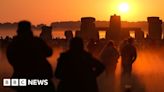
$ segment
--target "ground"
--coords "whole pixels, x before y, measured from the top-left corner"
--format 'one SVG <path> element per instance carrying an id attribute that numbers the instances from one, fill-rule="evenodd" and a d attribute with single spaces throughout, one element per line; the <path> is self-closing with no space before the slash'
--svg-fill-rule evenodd
<path id="1" fill-rule="evenodd" d="M 147 50 L 145 49 L 141 51 L 138 51 L 138 55 L 137 59 L 133 65 L 133 72 L 131 80 L 131 87 L 130 85 L 131 91 L 129 92 L 164 92 L 164 86 L 163 88 L 164 82 L 164 49 L 151 50 Z M 100 91 L 101 92 L 121 92 L 121 87 L 122 89 L 121 83 L 126 81 L 126 78 L 122 78 L 121 75 L 121 59 L 119 59 L 119 61 L 117 65 L 116 74 L 114 78 L 113 78 L 110 76 L 106 76 L 104 72 L 98 79 L 98 83 Z M 9 88 L 3 87 L 2 86 L 2 79 L 5 78 L 11 77 L 13 70 L 6 58 L 5 54 L 1 49 L 0 52 L 0 91 L 3 92 L 15 92 Z M 53 56 L 48 59 L 54 71 L 55 71 L 56 63 L 56 61 L 59 55 L 60 55 L 59 53 L 64 49 L 62 48 L 54 48 L 54 52 Z M 129 88 L 128 84 L 123 86 Z M 54 82 L 56 85 L 56 82 L 54 78 Z M 115 78 L 115 82 L 114 80 Z M 124 80 L 121 80 L 122 79 Z M 116 91 L 113 91 L 114 90 Z"/>

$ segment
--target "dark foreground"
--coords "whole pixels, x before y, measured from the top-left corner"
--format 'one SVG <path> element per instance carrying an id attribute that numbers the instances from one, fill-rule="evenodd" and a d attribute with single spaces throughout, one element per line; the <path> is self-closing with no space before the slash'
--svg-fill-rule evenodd
<path id="1" fill-rule="evenodd" d="M 163 83 L 164 79 L 164 49 L 161 49 L 156 51 L 150 50 L 143 50 L 138 52 L 138 57 L 136 61 L 133 66 L 133 72 L 132 77 L 130 81 L 131 84 L 130 89 L 131 91 L 129 92 L 164 92 L 164 86 L 163 88 L 164 82 Z M 100 92 L 122 92 L 123 88 L 125 87 L 129 88 L 129 85 L 124 85 L 126 82 L 126 78 L 121 76 L 121 65 L 120 67 L 121 62 L 119 58 L 119 61 L 117 65 L 116 74 L 115 78 L 109 75 L 107 77 L 104 72 L 99 78 L 98 76 L 97 81 L 99 86 Z M 9 64 L 6 58 L 5 53 L 0 50 L 0 92 L 16 92 L 11 89 L 2 87 L 2 78 L 8 78 L 12 76 L 13 70 L 11 66 Z M 56 59 L 58 58 L 60 51 L 61 53 L 63 49 L 61 48 L 55 48 L 54 51 L 53 55 L 50 59 L 49 57 L 49 62 L 52 66 L 54 72 L 55 71 L 56 65 Z M 56 82 L 54 77 L 54 82 L 57 86 L 57 80 Z M 128 79 L 130 79 L 129 77 Z"/>

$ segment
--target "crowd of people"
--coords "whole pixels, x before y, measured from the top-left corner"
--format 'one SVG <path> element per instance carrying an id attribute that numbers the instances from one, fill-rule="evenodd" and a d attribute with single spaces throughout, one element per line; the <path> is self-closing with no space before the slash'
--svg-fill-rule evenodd
<path id="1" fill-rule="evenodd" d="M 116 67 L 118 60 L 118 59 L 121 55 L 122 61 L 122 73 L 130 76 L 132 71 L 132 65 L 136 59 L 137 58 L 137 54 L 135 46 L 133 44 L 133 38 L 128 39 L 121 45 L 119 50 L 117 50 L 113 41 L 108 41 L 104 47 L 101 51 L 99 59 L 95 58 L 91 53 L 93 50 L 89 52 L 90 51 L 86 51 L 84 45 L 83 40 L 79 37 L 75 37 L 69 40 L 69 48 L 65 52 L 61 53 L 57 61 L 57 65 L 55 73 L 53 73 L 51 66 L 48 62 L 47 57 L 50 57 L 52 54 L 52 48 L 47 45 L 42 39 L 34 36 L 31 29 L 31 23 L 27 21 L 21 21 L 18 25 L 17 33 L 16 37 L 15 35 L 7 48 L 7 57 L 9 62 L 12 66 L 14 70 L 12 77 L 13 78 L 39 79 L 48 79 L 48 85 L 46 86 L 37 86 L 15 87 L 11 87 L 18 92 L 31 92 L 34 90 L 44 92 L 99 92 L 99 91 L 96 79 L 101 73 L 106 72 L 106 75 L 111 76 L 115 74 Z M 56 89 L 52 80 L 51 80 L 55 75 L 56 79 L 60 80 L 59 84 L 57 88 Z"/>

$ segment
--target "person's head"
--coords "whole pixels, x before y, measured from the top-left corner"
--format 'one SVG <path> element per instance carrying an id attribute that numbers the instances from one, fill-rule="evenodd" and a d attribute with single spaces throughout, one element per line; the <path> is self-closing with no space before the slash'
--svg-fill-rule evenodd
<path id="1" fill-rule="evenodd" d="M 17 32 L 18 36 L 26 37 L 33 36 L 33 34 L 31 28 L 31 23 L 28 21 L 21 21 L 18 23 L 18 27 Z"/>
<path id="2" fill-rule="evenodd" d="M 108 48 L 109 46 L 113 47 L 114 45 L 114 43 L 111 39 L 107 44 Z"/>
<path id="3" fill-rule="evenodd" d="M 72 38 L 70 41 L 70 50 L 76 50 L 77 51 L 85 49 L 84 48 L 83 40 L 79 37 L 74 37 L 76 38 Z"/>
<path id="4" fill-rule="evenodd" d="M 127 39 L 129 40 L 127 40 L 129 44 L 133 44 L 134 43 L 134 39 L 131 37 L 129 38 Z"/>

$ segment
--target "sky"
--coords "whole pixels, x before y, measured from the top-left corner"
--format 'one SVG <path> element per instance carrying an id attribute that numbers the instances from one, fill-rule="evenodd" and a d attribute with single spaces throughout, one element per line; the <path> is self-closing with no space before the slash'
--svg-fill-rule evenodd
<path id="1" fill-rule="evenodd" d="M 163 3 L 164 5 L 164 0 L 0 0 L 0 21 L 1 23 L 8 22 L 17 22 L 21 20 L 28 20 L 32 22 L 34 24 L 38 24 L 42 23 L 49 24 L 52 22 L 57 21 L 79 21 L 81 17 L 91 16 L 96 18 L 96 20 L 104 20 L 108 21 L 111 15 L 115 14 L 120 15 L 121 15 L 121 19 L 124 21 L 129 21 L 133 22 L 140 21 L 146 21 L 148 16 L 159 16 L 163 21 L 164 19 L 164 10 Z M 120 12 L 118 7 L 120 6 L 118 5 L 125 2 L 128 3 L 129 7 L 129 11 L 125 13 Z"/>

